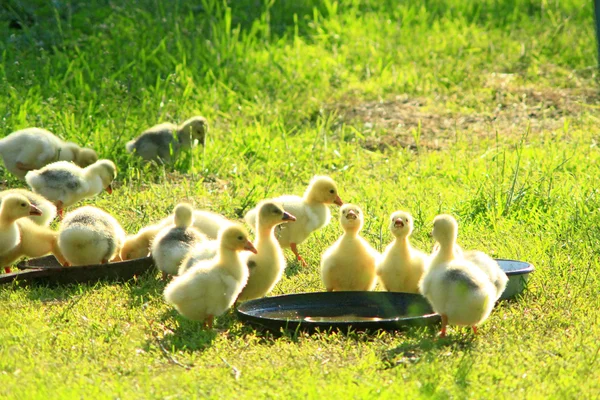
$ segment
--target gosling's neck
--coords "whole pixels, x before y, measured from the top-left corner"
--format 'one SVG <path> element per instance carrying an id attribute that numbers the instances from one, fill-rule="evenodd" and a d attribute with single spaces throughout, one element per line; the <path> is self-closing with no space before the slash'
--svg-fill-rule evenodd
<path id="1" fill-rule="evenodd" d="M 221 246 L 218 251 L 219 263 L 218 262 L 219 267 L 225 270 L 237 279 L 241 279 L 243 273 L 241 268 L 245 268 L 242 263 L 240 259 L 239 252 L 233 249 L 223 246 Z"/>
<path id="2" fill-rule="evenodd" d="M 404 254 L 409 252 L 411 247 L 410 244 L 409 240 L 408 235 L 404 236 L 399 236 L 395 237 L 394 241 L 393 246 L 400 250 L 401 253 Z"/>
<path id="3" fill-rule="evenodd" d="M 13 225 L 15 222 L 17 218 L 15 218 L 11 216 L 5 214 L 4 209 L 0 209 L 0 228 L 5 229 Z"/>
<path id="4" fill-rule="evenodd" d="M 192 128 L 189 126 L 184 126 L 177 131 L 177 139 L 180 144 L 185 147 L 190 147 L 194 139 L 193 140 L 192 133 Z"/>
<path id="5" fill-rule="evenodd" d="M 447 241 L 438 241 L 439 247 L 436 257 L 439 261 L 443 261 L 446 262 L 451 261 L 455 258 L 454 249 L 456 241 L 451 239 Z"/>
<path id="6" fill-rule="evenodd" d="M 355 238 L 359 236 L 360 228 L 356 227 L 357 228 L 345 228 L 344 231 L 343 238 Z"/>
<path id="7" fill-rule="evenodd" d="M 274 235 L 274 230 L 275 226 L 270 224 L 262 224 L 258 221 L 257 228 L 257 240 L 256 238 L 257 243 L 270 240 L 276 240 L 275 233 Z"/>

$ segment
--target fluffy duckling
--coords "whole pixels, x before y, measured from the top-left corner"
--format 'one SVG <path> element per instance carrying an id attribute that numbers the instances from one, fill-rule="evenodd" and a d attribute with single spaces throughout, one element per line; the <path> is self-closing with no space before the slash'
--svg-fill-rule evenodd
<path id="1" fill-rule="evenodd" d="M 174 214 L 174 224 L 167 226 L 160 230 L 152 242 L 151 253 L 159 270 L 162 271 L 164 279 L 168 275 L 177 275 L 180 264 L 194 245 L 207 240 L 206 236 L 202 234 L 192 226 L 193 216 L 193 210 L 190 204 L 180 203 L 175 207 Z"/>
<path id="2" fill-rule="evenodd" d="M 191 320 L 203 321 L 208 328 L 212 328 L 214 317 L 223 314 L 232 306 L 248 279 L 248 268 L 238 253 L 243 250 L 249 250 L 256 254 L 256 249 L 248 238 L 248 234 L 242 226 L 235 224 L 222 230 L 219 235 L 219 247 L 218 254 L 214 259 L 200 262 L 194 265 L 182 275 L 177 277 L 165 288 L 164 295 L 167 302 L 175 307 L 180 314 Z"/>
<path id="3" fill-rule="evenodd" d="M 368 242 L 359 235 L 364 222 L 363 212 L 357 205 L 346 204 L 340 208 L 340 223 L 344 231 L 343 235 L 330 247 L 324 253 L 321 260 L 321 276 L 327 291 L 368 291 L 374 289 L 376 282 L 376 262 L 380 255 Z"/>
<path id="4" fill-rule="evenodd" d="M 125 238 L 125 232 L 117 220 L 105 211 L 92 206 L 85 206 L 68 213 L 62 222 L 59 230 L 58 245 L 68 264 L 72 266 L 98 264 L 104 264 L 116 259 L 120 260 L 118 255 Z"/>
<path id="5" fill-rule="evenodd" d="M 121 256 L 123 260 L 128 260 L 147 256 L 151 250 L 151 242 L 159 231 L 166 226 L 172 225 L 174 220 L 173 214 L 156 223 L 145 227 L 139 230 L 137 234 L 133 235 L 129 235 L 126 239 L 122 249 Z M 216 213 L 204 210 L 194 210 L 192 226 L 209 239 L 213 240 L 217 238 L 219 230 L 232 224 L 233 222 Z M 212 256 L 216 255 L 216 246 L 212 245 Z"/>
<path id="6" fill-rule="evenodd" d="M 65 142 L 47 130 L 39 128 L 28 128 L 11 133 L 0 141 L 0 156 L 3 158 L 6 169 L 19 178 L 23 179 L 28 171 L 39 169 L 50 163 L 57 161 L 71 161 L 81 167 L 85 167 L 97 161 L 98 157 L 94 150 L 87 148 L 83 148 L 76 144 L 71 142 Z"/>
<path id="7" fill-rule="evenodd" d="M 204 145 L 205 137 L 208 131 L 208 121 L 203 117 L 197 116 L 189 119 L 178 126 L 171 123 L 165 123 L 157 125 L 146 130 L 138 137 L 130 141 L 126 145 L 126 149 L 129 153 L 136 154 L 146 161 L 155 161 L 170 162 L 173 157 L 177 157 L 181 147 L 192 147 L 195 140 Z"/>
<path id="8" fill-rule="evenodd" d="M 412 216 L 408 213 L 403 211 L 396 211 L 391 216 L 390 230 L 395 238 L 393 242 L 387 246 L 377 267 L 377 273 L 381 283 L 386 290 L 397 292 L 419 293 L 419 283 L 428 262 L 428 255 L 412 247 L 410 243 L 409 238 L 413 230 L 414 224 Z"/>
<path id="9" fill-rule="evenodd" d="M 297 250 L 297 245 L 306 240 L 311 233 L 323 227 L 329 223 L 330 219 L 330 211 L 327 205 L 334 203 L 342 207 L 343 203 L 338 193 L 337 186 L 333 180 L 326 176 L 315 176 L 311 181 L 303 197 L 288 195 L 281 196 L 273 200 L 281 204 L 284 209 L 296 217 L 295 223 L 278 225 L 276 229 L 276 236 L 281 246 L 285 248 L 289 247 L 301 263 L 305 266 L 308 265 Z M 256 207 L 246 214 L 244 218 L 247 224 L 256 230 L 257 215 L 258 211 Z"/>
<path id="10" fill-rule="evenodd" d="M 283 223 L 296 220 L 296 217 L 285 211 L 281 205 L 273 201 L 264 201 L 258 205 L 257 237 L 255 241 L 257 254 L 250 255 L 247 261 L 249 268 L 249 277 L 247 283 L 240 294 L 238 300 L 248 300 L 262 297 L 269 293 L 281 278 L 286 266 L 286 261 L 282 250 L 274 235 L 274 228 Z"/>
<path id="11" fill-rule="evenodd" d="M 26 181 L 33 191 L 40 194 L 52 202 L 56 205 L 59 216 L 62 217 L 63 209 L 85 198 L 92 197 L 105 190 L 110 194 L 112 190 L 111 184 L 116 177 L 117 171 L 115 164 L 111 160 L 102 159 L 84 168 L 83 169 L 69 162 L 61 161 L 50 164 L 39 170 L 28 172 L 25 177 Z"/>
<path id="12" fill-rule="evenodd" d="M 508 282 L 508 278 L 498 263 L 488 255 L 480 251 L 472 250 L 464 251 L 461 246 L 455 243 L 454 248 L 454 256 L 458 258 L 463 258 L 473 263 L 481 269 L 486 274 L 497 289 L 497 296 L 495 300 L 499 299 L 504 291 Z M 433 254 L 437 253 L 439 250 L 439 243 L 436 243 L 434 247 Z"/>
<path id="13" fill-rule="evenodd" d="M 65 264 L 65 260 L 61 252 L 57 243 L 57 232 L 45 227 L 38 225 L 28 218 L 17 218 L 16 223 L 18 232 L 17 234 L 20 239 L 16 245 L 11 249 L 0 254 L 0 265 L 8 265 L 22 257 L 40 257 L 52 252 L 61 264 Z M 42 211 L 34 206 L 23 196 L 17 195 L 6 196 L 2 203 L 2 207 L 12 204 L 11 208 L 29 210 L 29 214 L 36 215 Z M 10 240 L 12 233 L 6 235 L 2 240 Z M 13 203 L 14 198 L 18 199 Z"/>
<path id="14" fill-rule="evenodd" d="M 57 209 L 52 203 L 40 195 L 24 189 L 11 189 L 0 192 L 0 204 L 2 199 L 11 194 L 18 194 L 27 198 L 31 204 L 37 207 L 41 211 L 41 215 L 35 214 L 27 217 L 40 226 L 49 226 L 56 216 L 57 214 Z"/>
<path id="15" fill-rule="evenodd" d="M 16 193 L 7 194 L 4 193 L 0 207 L 0 257 L 7 254 L 18 246 L 21 240 L 19 227 L 16 222 L 18 219 L 30 216 L 41 216 L 42 212 L 38 207 L 34 205 L 23 195 Z M 10 268 L 5 266 L 5 272 L 10 273 Z"/>
<path id="16" fill-rule="evenodd" d="M 455 247 L 458 229 L 457 221 L 451 215 L 438 215 L 434 220 L 434 225 L 432 235 L 439 244 L 439 250 L 432 255 L 431 261 L 420 283 L 420 291 L 427 298 L 435 312 L 441 315 L 442 321 L 441 337 L 445 337 L 448 324 L 472 326 L 474 332 L 478 331 L 476 327 L 487 319 L 493 308 L 496 297 L 496 288 L 485 273 L 476 265 L 470 261 L 456 255 Z"/>

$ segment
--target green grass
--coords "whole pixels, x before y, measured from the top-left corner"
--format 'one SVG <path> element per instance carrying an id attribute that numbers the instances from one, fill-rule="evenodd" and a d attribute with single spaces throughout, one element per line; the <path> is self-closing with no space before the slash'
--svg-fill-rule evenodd
<path id="1" fill-rule="evenodd" d="M 372 335 L 331 333 L 270 335 L 243 325 L 230 313 L 217 319 L 217 331 L 207 331 L 175 314 L 162 300 L 162 285 L 153 274 L 125 284 L 104 283 L 53 288 L 15 285 L 0 288 L 0 397 L 21 399 L 89 397 L 94 398 L 426 397 L 443 398 L 588 398 L 600 394 L 599 252 L 600 188 L 597 78 L 592 3 L 584 0 L 430 1 L 250 1 L 185 0 L 58 2 L 8 0 L 0 6 L 0 112 L 2 135 L 32 125 L 46 128 L 65 138 L 93 147 L 119 165 L 118 185 L 112 196 L 104 194 L 89 202 L 111 211 L 130 232 L 169 213 L 181 199 L 237 219 L 263 197 L 289 193 L 301 194 L 312 174 L 329 174 L 339 183 L 342 200 L 360 205 L 368 215 L 363 234 L 380 250 L 391 240 L 385 222 L 392 211 L 405 208 L 415 215 L 414 245 L 430 250 L 431 219 L 439 212 L 450 212 L 459 219 L 461 246 L 484 250 L 497 257 L 524 259 L 538 267 L 521 298 L 499 304 L 476 338 L 454 327 L 447 340 L 436 340 L 434 329 Z M 179 122 L 195 114 L 205 115 L 212 124 L 206 147 L 187 152 L 173 169 L 143 166 L 125 153 L 124 142 L 159 121 Z M 289 270 L 273 294 L 323 290 L 318 273 L 319 256 L 341 233 L 336 219 L 300 247 L 310 265 L 303 270 L 288 253 Z M 2 170 L 0 174 L 7 187 L 24 185 Z"/>

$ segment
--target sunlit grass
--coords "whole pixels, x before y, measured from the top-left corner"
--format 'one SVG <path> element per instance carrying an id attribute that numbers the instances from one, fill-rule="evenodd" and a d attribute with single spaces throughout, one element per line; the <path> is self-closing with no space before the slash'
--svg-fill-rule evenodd
<path id="1" fill-rule="evenodd" d="M 371 335 L 330 333 L 273 335 L 242 325 L 231 312 L 217 319 L 217 331 L 209 332 L 175 314 L 162 300 L 162 284 L 152 273 L 125 284 L 104 283 L 53 288 L 17 285 L 0 287 L 0 397 L 15 398 L 218 398 L 305 397 L 566 398 L 594 396 L 600 389 L 599 261 L 600 187 L 598 110 L 592 4 L 584 1 L 428 1 L 424 2 L 299 0 L 294 2 L 216 1 L 61 2 L 11 0 L 0 6 L 0 112 L 3 134 L 29 126 L 45 127 L 64 138 L 97 148 L 102 157 L 114 159 L 120 170 L 115 192 L 88 201 L 115 214 L 129 233 L 167 214 L 182 199 L 237 219 L 264 197 L 288 193 L 301 194 L 314 174 L 328 174 L 338 182 L 343 201 L 359 204 L 367 214 L 363 235 L 380 250 L 392 239 L 386 226 L 389 213 L 403 208 L 415 215 L 414 245 L 429 251 L 431 221 L 438 212 L 450 212 L 460 220 L 460 245 L 484 250 L 497 257 L 526 260 L 537 266 L 527 291 L 519 299 L 499 304 L 476 338 L 453 327 L 448 340 L 437 341 L 433 329 Z M 199 113 L 212 123 L 206 146 L 186 151 L 174 167 L 143 165 L 125 152 L 124 143 L 152 124 L 164 121 L 180 122 Z M 324 290 L 318 274 L 319 256 L 341 233 L 336 219 L 300 246 L 310 267 L 302 269 L 288 253 L 289 269 L 273 294 Z M 395 103 L 400 95 L 420 104 L 418 109 L 391 108 L 387 116 L 397 127 L 370 116 L 378 104 Z M 372 152 L 364 143 L 399 134 L 406 146 L 391 145 Z M 6 188 L 24 185 L 1 169 Z M 367 109 L 348 119 L 346 110 Z M 405 122 L 417 111 L 415 125 Z"/>

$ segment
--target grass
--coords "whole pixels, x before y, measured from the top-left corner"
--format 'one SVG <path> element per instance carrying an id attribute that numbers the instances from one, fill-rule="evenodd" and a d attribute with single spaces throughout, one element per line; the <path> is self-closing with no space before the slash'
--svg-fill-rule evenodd
<path id="1" fill-rule="evenodd" d="M 564 398 L 595 397 L 600 392 L 599 251 L 600 197 L 598 103 L 592 3 L 584 0 L 549 1 L 519 0 L 469 2 L 458 0 L 420 2 L 301 0 L 291 2 L 239 0 L 235 2 L 142 0 L 131 4 L 102 0 L 91 2 L 7 1 L 0 6 L 0 112 L 3 135 L 28 126 L 44 127 L 64 138 L 92 146 L 119 165 L 118 185 L 112 196 L 104 194 L 89 202 L 112 212 L 130 232 L 169 213 L 181 199 L 237 219 L 263 197 L 302 192 L 312 174 L 329 174 L 338 182 L 343 200 L 361 205 L 368 217 L 362 234 L 380 250 L 391 240 L 385 223 L 392 210 L 407 209 L 416 217 L 414 244 L 429 250 L 431 221 L 438 212 L 450 212 L 459 218 L 462 247 L 482 249 L 497 257 L 524 259 L 538 267 L 523 297 L 499 304 L 476 338 L 454 327 L 447 340 L 436 340 L 434 330 L 415 329 L 404 333 L 336 333 L 271 335 L 243 325 L 231 313 L 217 319 L 217 331 L 207 331 L 175 314 L 162 300 L 162 285 L 153 274 L 128 283 L 48 287 L 13 285 L 0 288 L 0 398 L 205 398 L 305 397 Z M 212 124 L 206 147 L 187 152 L 172 169 L 142 165 L 125 153 L 124 143 L 150 125 L 163 121 L 179 122 L 195 114 L 205 115 Z M 310 267 L 302 269 L 288 253 L 289 269 L 273 294 L 323 290 L 318 273 L 319 256 L 341 232 L 335 220 L 301 246 Z M 6 188 L 24 185 L 1 170 Z"/>

